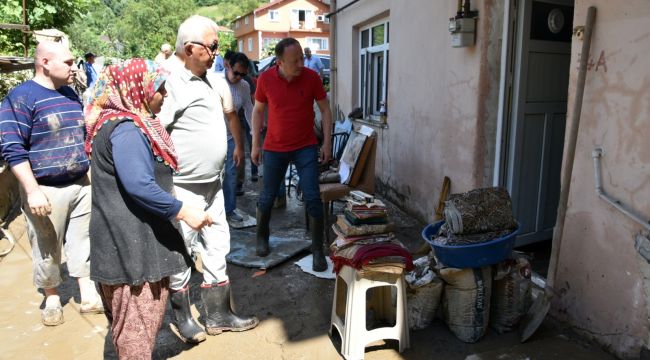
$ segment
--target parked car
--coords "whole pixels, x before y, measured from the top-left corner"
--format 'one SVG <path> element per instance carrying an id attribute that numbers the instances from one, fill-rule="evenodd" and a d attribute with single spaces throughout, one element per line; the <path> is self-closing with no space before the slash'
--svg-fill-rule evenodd
<path id="1" fill-rule="evenodd" d="M 325 84 L 329 83 L 330 73 L 330 55 L 312 55 L 319 57 L 324 67 L 323 72 L 323 81 Z M 260 60 L 258 65 L 259 73 L 261 73 L 273 66 L 276 62 L 275 56 L 271 56 Z"/>

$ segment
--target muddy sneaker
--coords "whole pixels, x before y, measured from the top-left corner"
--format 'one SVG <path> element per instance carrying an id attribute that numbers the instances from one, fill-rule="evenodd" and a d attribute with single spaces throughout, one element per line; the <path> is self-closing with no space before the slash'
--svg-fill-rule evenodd
<path id="1" fill-rule="evenodd" d="M 46 297 L 45 302 L 45 307 L 41 313 L 41 319 L 43 324 L 47 326 L 56 326 L 61 324 L 64 322 L 63 315 L 62 307 L 60 301 L 60 297 L 57 295 L 51 295 Z"/>
<path id="2" fill-rule="evenodd" d="M 237 213 L 238 212 L 233 211 L 232 213 L 226 215 L 227 219 L 227 221 L 240 222 L 241 222 L 244 220 L 242 216 Z"/>
<path id="3" fill-rule="evenodd" d="M 104 308 L 101 299 L 96 299 L 92 301 L 82 301 L 80 308 L 80 313 L 83 314 L 100 314 L 104 312 Z"/>

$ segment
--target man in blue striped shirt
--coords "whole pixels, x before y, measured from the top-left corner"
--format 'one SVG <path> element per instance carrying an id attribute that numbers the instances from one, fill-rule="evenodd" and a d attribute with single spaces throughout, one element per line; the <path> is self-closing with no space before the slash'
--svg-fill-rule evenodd
<path id="1" fill-rule="evenodd" d="M 82 299 L 81 313 L 96 313 L 104 311 L 93 283 L 89 279 L 89 247 L 88 227 L 90 216 L 90 183 L 87 175 L 89 160 L 84 150 L 85 128 L 82 106 L 77 94 L 68 86 L 72 81 L 74 59 L 68 48 L 59 43 L 43 42 L 37 46 L 35 54 L 35 76 L 11 91 L 3 100 L 0 106 L 0 154 L 9 164 L 21 187 L 22 210 L 27 220 L 28 232 L 33 255 L 33 279 L 36 286 L 43 289 L 46 299 L 41 318 L 43 325 L 54 326 L 63 323 L 63 314 L 57 288 L 62 282 L 60 267 L 62 246 L 65 240 L 65 252 L 69 275 L 78 279 Z"/>

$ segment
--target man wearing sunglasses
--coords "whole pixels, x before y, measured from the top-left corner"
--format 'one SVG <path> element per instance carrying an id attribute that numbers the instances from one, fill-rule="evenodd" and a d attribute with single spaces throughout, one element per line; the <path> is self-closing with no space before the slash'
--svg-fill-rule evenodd
<path id="1" fill-rule="evenodd" d="M 224 195 L 222 190 L 224 166 L 228 147 L 225 115 L 235 143 L 233 160 L 237 165 L 243 156 L 243 148 L 240 142 L 240 124 L 233 105 L 232 96 L 227 83 L 223 78 L 211 71 L 218 45 L 217 25 L 210 19 L 200 16 L 191 16 L 179 26 L 176 44 L 176 53 L 180 60 L 171 73 L 165 84 L 168 96 L 159 116 L 169 131 L 178 155 L 179 173 L 174 176 L 174 187 L 177 198 L 183 202 L 202 209 L 208 213 L 214 221 L 212 225 L 204 227 L 201 231 L 195 231 L 182 223 L 180 224 L 188 251 L 200 254 L 202 259 L 203 277 L 201 292 L 205 318 L 205 328 L 208 334 L 217 335 L 224 331 L 242 331 L 254 328 L 259 322 L 256 317 L 238 316 L 231 306 L 231 294 L 229 278 L 226 272 L 226 256 L 230 249 L 230 235 L 224 207 Z M 191 273 L 189 269 L 184 272 L 170 277 L 170 299 L 174 315 L 172 329 L 184 342 L 195 343 L 205 340 L 205 334 L 191 316 L 188 285 Z"/>
<path id="2" fill-rule="evenodd" d="M 225 71 L 224 76 L 228 84 L 233 97 L 233 101 L 236 113 L 243 108 L 245 119 L 249 129 L 252 116 L 252 110 L 253 106 L 251 100 L 250 87 L 247 81 L 243 81 L 248 74 L 249 60 L 245 54 L 237 52 L 237 53 L 229 51 L 225 56 Z M 225 177 L 223 188 L 224 193 L 226 217 L 231 224 L 241 223 L 244 219 L 240 214 L 236 212 L 237 198 L 237 167 L 233 158 L 235 143 L 232 133 L 228 130 L 228 151 L 226 161 Z M 250 137 L 250 133 L 244 135 Z M 246 161 L 243 159 L 242 164 Z"/>

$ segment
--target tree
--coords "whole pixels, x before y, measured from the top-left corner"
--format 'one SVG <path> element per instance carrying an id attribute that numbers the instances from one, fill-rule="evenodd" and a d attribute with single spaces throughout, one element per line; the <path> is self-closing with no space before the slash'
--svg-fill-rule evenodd
<path id="1" fill-rule="evenodd" d="M 27 12 L 28 22 L 31 30 L 37 30 L 51 28 L 63 29 L 67 26 L 71 24 L 83 14 L 92 6 L 97 4 L 97 0 L 36 0 L 32 1 L 27 1 Z M 0 35 L 0 53 L 5 54 L 22 54 L 23 50 L 22 43 L 23 34 L 19 31 L 11 30 L 4 30 Z M 3 1 L 0 5 L 0 23 L 22 24 L 22 1 L 18 0 Z M 34 43 L 32 38 L 30 41 L 32 50 Z"/>
<path id="2" fill-rule="evenodd" d="M 69 35 L 72 50 L 75 55 L 79 56 L 88 52 L 92 52 L 99 56 L 117 57 L 120 58 L 123 56 L 119 49 L 117 37 L 116 22 L 116 16 L 112 10 L 106 5 L 100 3 L 92 10 L 69 26 L 64 31 Z"/>
<path id="3" fill-rule="evenodd" d="M 261 58 L 263 58 L 275 55 L 275 47 L 279 41 L 280 40 L 275 40 L 268 43 L 268 44 L 264 46 L 261 52 Z"/>
<path id="4" fill-rule="evenodd" d="M 124 46 L 123 54 L 127 57 L 137 57 L 154 58 L 161 44 L 166 43 L 174 44 L 179 24 L 194 12 L 194 2 L 171 0 L 130 0 L 124 9 L 123 15 L 116 24 L 116 37 Z"/>
<path id="5" fill-rule="evenodd" d="M 219 51 L 222 56 L 229 50 L 233 51 L 237 51 L 237 41 L 235 37 L 233 32 L 219 31 Z"/>

